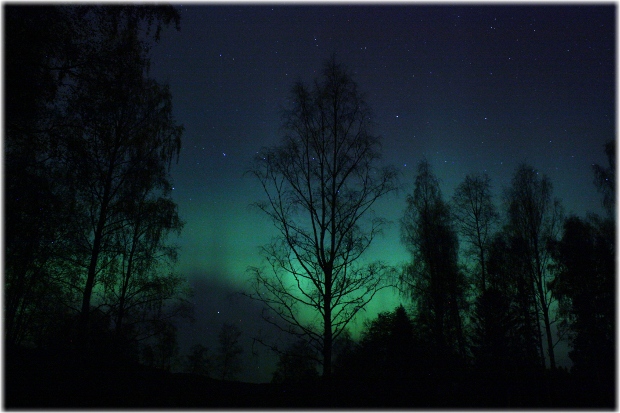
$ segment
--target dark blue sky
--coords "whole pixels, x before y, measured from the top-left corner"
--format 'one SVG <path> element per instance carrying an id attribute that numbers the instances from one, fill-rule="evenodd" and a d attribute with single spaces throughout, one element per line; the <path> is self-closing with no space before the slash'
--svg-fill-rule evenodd
<path id="1" fill-rule="evenodd" d="M 166 30 L 153 52 L 152 75 L 172 86 L 175 117 L 185 126 L 181 156 L 173 171 L 175 186 L 174 197 L 187 224 L 178 242 L 182 248 L 177 271 L 188 276 L 196 288 L 197 323 L 182 330 L 182 346 L 200 342 L 215 348 L 214 337 L 223 321 L 237 321 L 247 340 L 260 326 L 256 305 L 229 296 L 244 287 L 246 266 L 261 264 L 258 247 L 268 241 L 273 233 L 268 220 L 248 206 L 263 196 L 250 177 L 243 175 L 253 156 L 261 147 L 279 142 L 280 113 L 295 80 L 312 81 L 332 53 L 348 67 L 374 113 L 375 133 L 383 137 L 383 162 L 401 168 L 404 191 L 378 205 L 375 212 L 394 222 L 369 253 L 396 266 L 409 258 L 399 239 L 398 220 L 405 209 L 405 196 L 412 191 L 416 164 L 426 156 L 441 181 L 444 198 L 448 199 L 467 173 L 487 171 L 492 180 L 496 203 L 501 207 L 501 195 L 518 164 L 525 161 L 550 177 L 567 213 L 601 212 L 600 197 L 593 184 L 592 163 L 606 165 L 603 144 L 615 136 L 615 6 L 548 6 L 522 5 L 434 6 L 407 4 L 388 6 L 366 5 L 315 6 L 247 5 L 176 5 L 181 14 L 181 31 Z M 270 379 L 266 355 L 248 358 L 247 380 Z M 393 309 L 401 300 L 389 292 L 373 302 L 367 315 Z"/>

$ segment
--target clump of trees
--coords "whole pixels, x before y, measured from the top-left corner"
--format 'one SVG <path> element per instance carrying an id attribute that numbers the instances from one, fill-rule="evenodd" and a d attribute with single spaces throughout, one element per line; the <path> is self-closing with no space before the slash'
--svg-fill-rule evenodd
<path id="1" fill-rule="evenodd" d="M 401 221 L 401 239 L 412 256 L 397 278 L 398 287 L 411 305 L 408 312 L 403 308 L 383 314 L 368 324 L 358 344 L 347 337 L 346 325 L 392 278 L 383 263 L 362 264 L 360 259 L 385 222 L 372 214 L 372 204 L 395 189 L 397 174 L 393 168 L 378 168 L 379 140 L 370 133 L 369 111 L 348 73 L 332 59 L 325 66 L 322 77 L 310 88 L 300 82 L 293 87 L 292 106 L 284 118 L 285 137 L 280 145 L 260 151 L 250 171 L 263 188 L 267 199 L 255 205 L 272 220 L 280 235 L 262 249 L 267 266 L 250 268 L 251 297 L 266 304 L 265 320 L 298 338 L 281 356 L 273 381 L 312 380 L 315 362 L 322 363 L 322 377 L 329 378 L 334 364 L 339 377 L 398 377 L 406 369 L 435 373 L 476 371 L 491 377 L 528 377 L 546 370 L 557 371 L 555 346 L 564 338 L 571 339 L 574 372 L 596 370 L 598 379 L 611 373 L 602 360 L 611 360 L 614 303 L 612 299 L 615 223 L 611 208 L 615 205 L 615 163 L 613 142 L 606 145 L 609 167 L 594 166 L 595 184 L 602 194 L 608 217 L 565 218 L 560 201 L 554 197 L 551 179 L 525 163 L 518 166 L 509 185 L 504 188 L 499 208 L 494 201 L 491 178 L 485 173 L 467 175 L 450 199 L 443 198 L 440 182 L 426 158 L 419 162 L 412 192 L 406 199 L 406 209 Z M 332 363 L 336 342 L 346 350 Z M 310 310 L 314 316 L 302 317 L 302 310 Z"/>
<path id="2" fill-rule="evenodd" d="M 556 368 L 554 349 L 560 336 L 552 330 L 558 293 L 552 291 L 556 275 L 553 270 L 553 243 L 559 241 L 563 215 L 559 200 L 552 198 L 552 185 L 549 179 L 524 163 L 516 169 L 511 184 L 504 192 L 504 216 L 502 221 L 492 200 L 490 178 L 485 175 L 470 175 L 457 187 L 451 203 L 443 201 L 438 181 L 426 160 L 419 163 L 413 194 L 407 198 L 407 208 L 401 222 L 402 240 L 412 253 L 412 263 L 405 268 L 400 278 L 402 291 L 413 300 L 414 323 L 433 340 L 437 363 L 455 356 L 464 364 L 475 363 L 478 367 L 506 370 L 535 366 Z M 459 255 L 459 240 L 466 242 L 465 261 Z"/>
<path id="3" fill-rule="evenodd" d="M 357 378 L 363 378 L 377 381 L 392 382 L 411 378 L 429 372 L 424 367 L 423 354 L 431 348 L 424 348 L 420 337 L 414 329 L 410 318 L 403 306 L 399 306 L 393 312 L 380 312 L 375 320 L 366 320 L 359 342 L 351 344 L 345 351 L 341 351 L 338 357 L 336 375 L 342 379 L 351 380 Z"/>
<path id="4" fill-rule="evenodd" d="M 413 195 L 407 197 L 407 208 L 401 221 L 402 239 L 412 255 L 412 263 L 405 268 L 400 279 L 401 286 L 404 293 L 414 300 L 416 311 L 416 319 L 427 331 L 433 342 L 437 360 L 443 359 L 447 360 L 454 353 L 458 353 L 462 359 L 466 354 L 463 313 L 466 305 L 465 296 L 467 287 L 464 275 L 458 264 L 458 238 L 448 203 L 443 200 L 438 181 L 427 160 L 419 162 Z"/>
<path id="5" fill-rule="evenodd" d="M 548 378 L 563 379 L 563 370 L 557 368 L 554 348 L 561 339 L 569 339 L 572 377 L 589 391 L 588 406 L 610 403 L 614 394 L 615 326 L 615 220 L 612 214 L 564 217 L 559 200 L 553 199 L 551 180 L 526 164 L 519 165 L 508 188 L 504 189 L 503 216 L 493 203 L 490 178 L 485 175 L 468 175 L 457 188 L 450 204 L 442 199 L 439 182 L 425 158 L 419 164 L 413 192 L 407 199 L 407 207 L 401 221 L 402 239 L 411 252 L 412 262 L 404 268 L 399 279 L 401 290 L 411 305 L 408 312 L 402 306 L 391 312 L 384 312 L 366 323 L 359 342 L 351 342 L 336 362 L 336 377 L 346 381 L 384 383 L 404 380 L 437 389 L 456 383 L 471 388 L 458 396 L 466 398 L 485 387 L 497 393 L 491 402 L 503 406 L 515 397 L 524 397 L 536 404 L 560 403 L 558 389 Z M 603 194 L 603 207 L 608 208 L 615 198 L 613 188 L 614 158 L 610 156 L 608 168 L 594 166 L 595 182 Z M 491 399 L 479 395 L 477 401 L 484 404 Z M 467 246 L 459 255 L 459 240 Z M 549 368 L 551 376 L 543 374 Z"/>
<path id="6" fill-rule="evenodd" d="M 201 344 L 196 344 L 191 347 L 189 354 L 186 355 L 185 366 L 185 371 L 188 373 L 210 377 L 214 377 L 223 380 L 236 380 L 243 369 L 242 360 L 243 349 L 240 343 L 240 338 L 242 334 L 238 326 L 233 323 L 223 323 L 219 332 L 217 345 L 215 354 L 211 354 L 208 347 Z"/>
<path id="7" fill-rule="evenodd" d="M 287 347 L 280 355 L 276 368 L 272 376 L 272 383 L 307 383 L 315 381 L 319 378 L 317 367 L 320 361 L 315 349 L 306 341 L 299 339 Z"/>
<path id="8" fill-rule="evenodd" d="M 554 277 L 548 286 L 558 300 L 559 330 L 567 334 L 571 343 L 572 349 L 569 355 L 573 363 L 572 371 L 583 379 L 595 393 L 599 388 L 612 393 L 615 389 L 616 307 L 616 225 L 614 212 L 615 206 L 615 141 L 609 141 L 604 148 L 608 159 L 608 167 L 594 165 L 595 185 L 603 195 L 602 204 L 608 215 L 604 217 L 590 213 L 585 218 L 571 216 L 564 220 L 561 238 L 550 243 L 551 255 L 554 263 L 552 269 Z"/>
<path id="9" fill-rule="evenodd" d="M 129 357 L 138 357 L 139 342 L 154 346 L 169 345 L 173 318 L 191 316 L 187 300 L 189 291 L 183 279 L 173 272 L 178 248 L 168 242 L 168 235 L 180 233 L 183 225 L 171 196 L 170 166 L 178 157 L 183 129 L 172 116 L 172 98 L 169 88 L 149 77 L 149 48 L 166 26 L 179 25 L 178 11 L 168 5 L 155 7 L 78 5 L 66 6 L 10 6 L 6 7 L 6 57 L 5 212 L 5 337 L 8 345 L 75 346 L 86 349 L 115 347 Z"/>

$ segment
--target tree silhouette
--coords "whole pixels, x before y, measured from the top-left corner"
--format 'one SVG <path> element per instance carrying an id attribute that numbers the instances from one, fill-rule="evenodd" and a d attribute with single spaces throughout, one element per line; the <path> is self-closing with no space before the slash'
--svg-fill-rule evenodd
<path id="1" fill-rule="evenodd" d="M 394 311 L 379 313 L 376 319 L 366 322 L 358 350 L 360 360 L 361 370 L 365 372 L 365 376 L 374 379 L 391 381 L 409 378 L 415 370 L 421 367 L 414 362 L 414 354 L 416 347 L 414 342 L 413 325 L 404 308 L 400 305 Z"/>
<path id="2" fill-rule="evenodd" d="M 471 247 L 470 253 L 474 256 L 480 268 L 479 285 L 482 294 L 486 289 L 486 265 L 488 245 L 490 240 L 492 227 L 498 216 L 495 206 L 492 201 L 491 189 L 489 176 L 485 173 L 477 175 L 467 175 L 465 179 L 457 188 L 453 197 L 454 215 L 459 231 Z"/>
<path id="3" fill-rule="evenodd" d="M 153 347 L 155 351 L 154 350 L 156 364 L 160 369 L 168 371 L 172 369 L 175 357 L 178 353 L 178 345 L 175 326 L 171 324 L 167 324 L 165 328 L 156 335 L 156 341 Z"/>
<path id="4" fill-rule="evenodd" d="M 569 355 L 573 362 L 572 372 L 582 378 L 584 383 L 590 386 L 594 392 L 608 396 L 613 393 L 615 379 L 614 375 L 615 345 L 615 299 L 616 235 L 615 218 L 611 210 L 615 203 L 615 141 L 609 141 L 604 148 L 608 157 L 609 167 L 605 169 L 598 165 L 594 165 L 595 184 L 603 195 L 603 204 L 607 210 L 607 217 L 603 218 L 595 214 L 590 214 L 584 219 L 572 216 L 565 220 L 563 226 L 563 234 L 560 240 L 551 242 L 549 247 L 555 262 L 553 268 L 555 276 L 549 287 L 559 300 L 560 329 L 566 331 L 571 339 L 572 349 Z"/>
<path id="5" fill-rule="evenodd" d="M 66 54 L 61 46 L 70 39 L 73 25 L 62 8 L 46 6 L 21 7 L 14 5 L 5 7 L 5 123 L 4 146 L 5 257 L 4 286 L 5 335 L 8 344 L 18 344 L 27 341 L 41 342 L 43 332 L 57 326 L 57 322 L 66 317 L 66 307 L 57 304 L 69 299 L 58 280 L 63 274 L 58 258 L 63 252 L 74 248 L 68 241 L 71 230 L 70 220 L 72 216 L 71 192 L 60 182 L 64 172 L 55 161 L 57 142 L 53 135 L 59 128 L 60 109 L 56 103 L 60 98 L 58 78 L 48 67 Z"/>
<path id="6" fill-rule="evenodd" d="M 253 292 L 249 297 L 263 302 L 277 318 L 264 317 L 268 321 L 290 333 L 306 339 L 321 352 L 323 359 L 323 376 L 327 379 L 331 374 L 333 342 L 344 330 L 349 321 L 385 286 L 386 267 L 380 263 L 361 265 L 360 259 L 382 227 L 384 220 L 374 216 L 371 208 L 378 199 L 395 190 L 397 173 L 394 168 L 379 168 L 376 164 L 380 157 L 380 140 L 370 132 L 370 112 L 347 71 L 332 58 L 325 65 L 322 76 L 311 89 L 302 83 L 295 84 L 292 94 L 293 106 L 284 118 L 285 138 L 279 146 L 263 149 L 257 156 L 251 172 L 260 183 L 268 200 L 256 204 L 273 222 L 280 236 L 262 249 L 269 268 L 250 268 Z M 302 307 L 318 313 L 318 326 L 311 320 L 304 319 L 299 312 Z M 284 327 L 276 321 L 284 322 Z"/>
<path id="7" fill-rule="evenodd" d="M 482 371 L 503 374 L 510 370 L 510 365 L 514 355 L 511 340 L 513 335 L 515 322 L 511 307 L 511 300 L 499 290 L 492 288 L 484 290 L 477 298 L 473 315 L 473 343 L 472 350 L 477 368 Z"/>
<path id="8" fill-rule="evenodd" d="M 489 329 L 485 324 L 490 324 L 495 331 L 509 333 L 509 353 L 505 354 L 508 364 L 522 370 L 533 370 L 541 363 L 541 354 L 540 343 L 538 339 L 539 326 L 535 302 L 534 286 L 529 275 L 530 264 L 525 253 L 524 242 L 519 238 L 510 235 L 509 230 L 505 228 L 494 236 L 489 248 L 488 269 L 488 289 L 495 291 L 493 295 L 503 297 L 504 303 L 496 297 L 483 299 L 490 302 L 481 302 L 481 296 L 478 297 L 474 314 L 474 346 L 481 346 L 486 340 L 496 340 L 492 337 L 486 337 Z M 513 328 L 507 329 L 511 323 Z M 474 355 L 480 357 L 480 353 Z"/>
<path id="9" fill-rule="evenodd" d="M 316 352 L 313 347 L 309 345 L 306 341 L 301 340 L 297 340 L 290 345 L 280 356 L 275 370 L 272 377 L 272 383 L 307 383 L 317 379 L 319 375 L 316 367 L 319 361 Z"/>
<path id="10" fill-rule="evenodd" d="M 548 287 L 551 277 L 548 267 L 550 263 L 550 258 L 547 246 L 549 241 L 557 238 L 562 217 L 562 211 L 559 201 L 552 199 L 552 184 L 547 176 L 539 176 L 538 172 L 526 164 L 521 164 L 517 169 L 513 177 L 511 186 L 506 193 L 506 201 L 508 208 L 509 229 L 512 235 L 519 239 L 524 247 L 523 252 L 528 261 L 527 275 L 534 287 L 533 291 L 535 295 L 536 313 L 545 330 L 550 366 L 555 369 L 554 345 L 551 328 L 552 322 L 550 308 L 554 299 Z M 542 351 L 542 331 L 539 335 L 540 347 Z M 544 367 L 545 359 L 543 355 L 542 361 Z"/>
<path id="11" fill-rule="evenodd" d="M 241 333 L 236 325 L 228 323 L 224 323 L 221 328 L 218 338 L 218 352 L 216 358 L 216 367 L 220 377 L 223 380 L 234 380 L 242 368 L 240 356 L 243 352 L 243 348 L 239 345 L 239 340 Z"/>
<path id="12" fill-rule="evenodd" d="M 179 154 L 182 128 L 176 124 L 172 115 L 171 95 L 168 88 L 145 76 L 145 70 L 148 66 L 147 43 L 141 39 L 141 24 L 158 17 L 158 9 L 151 9 L 151 14 L 143 15 L 144 9 L 130 8 L 93 8 L 85 11 L 91 20 L 92 37 L 99 40 L 92 45 L 101 54 L 79 70 L 74 79 L 76 91 L 68 97 L 67 110 L 71 124 L 70 133 L 65 142 L 63 161 L 75 172 L 75 179 L 70 183 L 76 190 L 77 201 L 84 213 L 83 219 L 87 224 L 80 240 L 81 246 L 88 254 L 80 314 L 82 329 L 87 325 L 93 291 L 98 282 L 98 276 L 116 256 L 115 235 L 123 230 L 126 222 L 126 213 L 133 203 L 141 201 L 145 192 L 161 192 L 165 197 L 172 185 L 168 174 L 172 160 Z"/>
<path id="13" fill-rule="evenodd" d="M 610 217 L 614 216 L 616 202 L 615 199 L 615 169 L 616 147 L 615 140 L 611 140 L 605 144 L 605 152 L 607 156 L 609 166 L 605 168 L 597 164 L 593 165 L 593 169 L 595 177 L 595 184 L 597 188 L 603 195 L 602 203 Z"/>
<path id="14" fill-rule="evenodd" d="M 562 238 L 552 246 L 556 263 L 555 270 L 555 277 L 550 286 L 554 294 L 559 297 L 560 303 L 559 312 L 562 320 L 561 327 L 569 331 L 572 340 L 572 350 L 569 354 L 573 362 L 573 371 L 590 378 L 598 383 L 604 384 L 613 379 L 613 370 L 615 355 L 615 236 L 614 222 L 591 215 L 586 220 L 573 216 L 568 218 L 564 224 L 564 232 Z"/>
<path id="15" fill-rule="evenodd" d="M 210 356 L 208 348 L 200 344 L 196 344 L 190 349 L 190 353 L 187 355 L 186 366 L 186 370 L 188 373 L 207 376 L 210 376 L 213 366 L 213 361 Z"/>
<path id="16" fill-rule="evenodd" d="M 179 14 L 170 6 L 155 7 L 77 5 L 73 6 L 9 7 L 6 20 L 11 29 L 7 39 L 8 110 L 11 120 L 7 126 L 6 157 L 8 187 L 7 267 L 6 336 L 13 343 L 29 340 L 42 344 L 54 335 L 68 344 L 75 313 L 80 314 L 82 332 L 87 333 L 90 311 L 104 312 L 98 318 L 113 320 L 118 332 L 133 328 L 139 318 L 144 326 L 164 328 L 163 318 L 180 311 L 162 311 L 162 301 L 176 295 L 183 285 L 179 277 L 160 273 L 157 264 L 173 263 L 176 250 L 165 242 L 167 233 L 181 230 L 181 223 L 171 198 L 170 165 L 179 152 L 182 128 L 173 120 L 170 90 L 148 77 L 150 44 L 159 38 L 162 27 L 179 22 Z M 144 319 L 147 312 L 157 316 Z"/>
<path id="17" fill-rule="evenodd" d="M 449 346 L 453 343 L 457 344 L 456 351 L 464 358 L 466 347 L 461 312 L 465 307 L 465 294 L 466 284 L 462 273 L 458 267 L 458 239 L 453 226 L 448 204 L 443 201 L 438 180 L 432 172 L 430 165 L 425 159 L 419 163 L 413 195 L 407 196 L 407 208 L 401 222 L 402 241 L 412 254 L 412 263 L 406 267 L 401 277 L 402 290 L 413 299 L 417 308 L 417 321 L 427 325 L 430 330 L 440 358 L 449 351 Z"/>
<path id="18" fill-rule="evenodd" d="M 177 207 L 167 194 L 153 195 L 153 188 L 145 187 L 142 180 L 143 188 L 139 198 L 131 200 L 130 204 L 124 207 L 124 227 L 115 232 L 112 243 L 116 252 L 101 275 L 101 282 L 104 292 L 99 299 L 101 308 L 107 308 L 113 319 L 113 326 L 118 336 L 130 334 L 135 340 L 147 337 L 176 315 L 190 316 L 191 312 L 187 300 L 189 292 L 185 287 L 183 279 L 172 272 L 177 256 L 177 247 L 165 244 L 168 233 L 173 232 L 180 233 L 182 225 L 177 213 Z M 140 179 L 141 175 L 137 174 L 130 179 Z M 168 308 L 164 311 L 165 302 Z"/>

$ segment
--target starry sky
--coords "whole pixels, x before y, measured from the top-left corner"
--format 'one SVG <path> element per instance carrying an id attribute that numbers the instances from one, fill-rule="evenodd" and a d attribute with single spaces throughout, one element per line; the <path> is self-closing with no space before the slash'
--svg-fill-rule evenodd
<path id="1" fill-rule="evenodd" d="M 264 196 L 251 176 L 244 176 L 254 154 L 262 147 L 277 144 L 281 136 L 281 111 L 288 106 L 292 84 L 299 79 L 309 84 L 319 74 L 324 63 L 333 53 L 350 71 L 373 111 L 374 132 L 383 138 L 383 163 L 399 167 L 403 189 L 396 195 L 377 203 L 375 211 L 392 222 L 367 254 L 397 266 L 410 258 L 400 241 L 398 221 L 404 212 L 406 195 L 412 192 L 417 162 L 426 157 L 440 180 L 444 198 L 448 200 L 467 173 L 486 171 L 491 176 L 496 205 L 501 205 L 501 194 L 519 163 L 526 162 L 549 176 L 566 212 L 583 216 L 588 211 L 602 213 L 601 198 L 594 187 L 591 166 L 595 163 L 607 165 L 602 146 L 615 136 L 615 6 L 499 5 L 427 5 L 408 3 L 385 6 L 366 4 L 310 5 L 259 4 L 255 5 L 175 4 L 181 15 L 181 32 L 168 29 L 152 51 L 151 75 L 171 86 L 175 117 L 185 128 L 181 158 L 173 168 L 174 196 L 186 225 L 181 237 L 174 240 L 181 248 L 177 271 L 186 276 L 195 290 L 196 323 L 181 325 L 179 339 L 182 354 L 191 344 L 202 343 L 214 350 L 216 334 L 223 322 L 235 322 L 243 333 L 246 366 L 242 380 L 269 381 L 274 358 L 263 347 L 250 352 L 251 338 L 260 330 L 269 333 L 259 317 L 260 306 L 236 294 L 245 288 L 247 267 L 262 264 L 258 249 L 275 234 L 269 220 L 249 205 Z M 364 316 L 373 317 L 379 311 L 390 311 L 402 301 L 393 291 L 386 291 L 373 301 Z M 355 333 L 363 326 L 362 318 L 351 326 Z"/>

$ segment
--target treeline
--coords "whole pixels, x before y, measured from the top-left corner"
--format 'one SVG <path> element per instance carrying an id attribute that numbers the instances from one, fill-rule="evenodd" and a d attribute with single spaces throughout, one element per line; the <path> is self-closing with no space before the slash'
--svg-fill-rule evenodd
<path id="1" fill-rule="evenodd" d="M 333 346 L 337 355 L 333 370 L 335 382 L 389 384 L 397 394 L 401 384 L 433 406 L 444 405 L 441 398 L 469 400 L 471 405 L 510 406 L 531 406 L 560 405 L 558 399 L 576 391 L 566 402 L 584 401 L 587 406 L 614 404 L 615 375 L 615 142 L 610 142 L 604 147 L 610 164 L 606 167 L 594 165 L 594 183 L 602 194 L 606 217 L 590 213 L 585 217 L 565 216 L 559 200 L 554 199 L 550 179 L 525 163 L 518 166 L 508 187 L 503 189 L 501 207 L 494 204 L 491 180 L 487 174 L 468 175 L 449 200 L 443 198 L 439 182 L 426 159 L 419 162 L 413 193 L 406 198 L 407 208 L 401 220 L 401 239 L 411 253 L 412 260 L 400 273 L 397 286 L 412 305 L 379 314 L 376 319 L 367 321 L 359 342 L 344 334 Z M 282 354 L 272 381 L 282 383 L 307 382 L 317 378 L 317 355 L 304 341 L 298 341 Z M 558 368 L 555 347 L 562 339 L 570 345 L 571 370 Z M 578 387 L 554 391 L 568 377 Z"/>
<path id="2" fill-rule="evenodd" d="M 183 129 L 172 116 L 172 98 L 169 88 L 149 76 L 149 48 L 166 26 L 179 25 L 179 14 L 171 7 L 100 6 L 96 5 L 49 6 L 5 6 L 5 117 L 4 164 L 5 182 L 4 328 L 7 349 L 18 345 L 52 349 L 83 350 L 95 355 L 111 354 L 168 369 L 176 344 L 176 329 L 172 319 L 191 316 L 186 282 L 173 271 L 178 249 L 168 241 L 169 234 L 178 234 L 184 226 L 171 195 L 170 165 L 178 159 Z"/>
<path id="3" fill-rule="evenodd" d="M 249 269 L 256 287 L 253 295 L 293 327 L 287 330 L 300 339 L 283 351 L 273 379 L 280 383 L 316 381 L 320 363 L 324 380 L 417 381 L 433 391 L 450 392 L 445 386 L 464 381 L 474 373 L 491 383 L 558 373 L 555 348 L 559 340 L 569 340 L 572 375 L 598 392 L 614 392 L 615 350 L 615 142 L 604 147 L 610 164 L 594 167 L 594 183 L 602 194 L 606 215 L 565 216 L 548 178 L 524 163 L 517 168 L 498 208 L 493 200 L 491 180 L 486 174 L 468 175 L 450 199 L 446 199 L 428 161 L 421 160 L 401 224 L 402 241 L 411 254 L 411 262 L 401 270 L 396 285 L 412 305 L 381 314 L 367 323 L 359 343 L 350 339 L 345 326 L 385 285 L 383 278 L 390 270 L 381 263 L 365 266 L 356 264 L 385 222 L 375 217 L 367 229 L 360 220 L 376 200 L 396 189 L 396 170 L 373 166 L 380 156 L 378 138 L 370 133 L 368 110 L 347 72 L 333 59 L 325 66 L 323 80 L 310 87 L 298 83 L 293 90 L 295 105 L 286 118 L 287 136 L 282 146 L 264 150 L 257 157 L 252 172 L 265 189 L 269 201 L 256 204 L 273 220 L 282 237 L 263 249 L 270 267 Z M 183 128 L 173 119 L 171 90 L 149 77 L 149 48 L 166 26 L 179 25 L 179 14 L 171 7 L 101 6 L 12 6 L 5 6 L 5 187 L 4 328 L 6 348 L 21 346 L 78 351 L 101 358 L 136 361 L 169 370 L 177 353 L 175 319 L 192 317 L 185 280 L 173 272 L 178 250 L 168 239 L 184 227 L 171 196 L 170 166 L 179 156 Z M 228 380 L 239 374 L 239 330 L 224 325 L 216 358 L 209 357 L 206 347 L 195 346 L 187 359 L 187 371 Z M 307 306 L 320 316 L 320 324 L 307 326 L 297 316 L 297 306 Z M 295 279 L 298 292 L 291 292 L 286 280 Z M 299 216 L 305 208 L 309 224 L 304 226 Z"/>
<path id="4" fill-rule="evenodd" d="M 405 213 L 401 220 L 401 240 L 411 254 L 411 262 L 396 272 L 382 261 L 360 260 L 385 222 L 372 211 L 373 203 L 396 190 L 399 175 L 393 167 L 378 165 L 381 154 L 380 138 L 373 133 L 370 110 L 350 72 L 332 56 L 312 84 L 297 82 L 291 90 L 290 103 L 283 116 L 283 137 L 277 145 L 260 150 L 249 170 L 266 197 L 254 205 L 273 222 L 277 235 L 260 250 L 265 265 L 249 268 L 251 287 L 247 296 L 264 304 L 263 320 L 295 338 L 289 350 L 274 347 L 282 356 L 273 380 L 287 382 L 315 377 L 318 364 L 322 381 L 329 387 L 332 375 L 372 378 L 376 369 L 378 379 L 408 375 L 424 381 L 425 374 L 445 378 L 455 372 L 472 371 L 488 373 L 490 377 L 557 373 L 556 346 L 561 339 L 570 340 L 574 374 L 602 388 L 613 382 L 615 220 L 615 145 L 611 141 L 605 148 L 609 161 L 608 167 L 594 166 L 595 184 L 602 194 L 607 216 L 565 217 L 560 201 L 554 198 L 551 180 L 526 163 L 518 166 L 509 185 L 504 188 L 499 206 L 494 202 L 490 178 L 486 173 L 467 175 L 450 199 L 446 199 L 427 159 L 418 164 L 412 193 L 407 196 Z M 408 314 L 385 314 L 368 326 L 360 344 L 346 341 L 348 324 L 380 290 L 394 285 L 411 302 Z M 338 346 L 357 356 L 357 362 L 338 366 Z M 391 318 L 401 321 L 398 333 L 386 327 Z M 302 309 L 310 315 L 307 319 L 301 316 Z"/>

